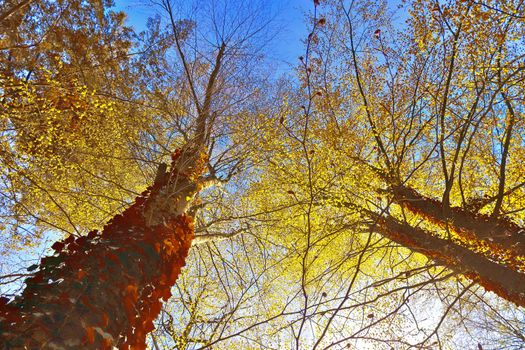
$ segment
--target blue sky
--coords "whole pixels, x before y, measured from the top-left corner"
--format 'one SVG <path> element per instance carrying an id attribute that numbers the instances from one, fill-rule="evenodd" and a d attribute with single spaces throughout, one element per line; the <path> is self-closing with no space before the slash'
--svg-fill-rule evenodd
<path id="1" fill-rule="evenodd" d="M 301 40 L 305 39 L 308 35 L 307 26 L 305 22 L 305 15 L 308 11 L 312 11 L 314 7 L 313 0 L 268 0 L 268 5 L 276 14 L 275 25 L 280 28 L 279 33 L 273 41 L 267 51 L 270 59 L 274 62 L 278 63 L 277 69 L 282 72 L 289 71 L 287 67 L 297 65 L 299 56 L 304 55 L 304 46 Z M 128 17 L 128 24 L 134 27 L 137 32 L 144 29 L 148 18 L 153 16 L 160 10 L 158 6 L 154 5 L 149 0 L 115 0 L 116 8 L 126 13 Z M 185 0 L 177 0 L 180 2 Z"/>

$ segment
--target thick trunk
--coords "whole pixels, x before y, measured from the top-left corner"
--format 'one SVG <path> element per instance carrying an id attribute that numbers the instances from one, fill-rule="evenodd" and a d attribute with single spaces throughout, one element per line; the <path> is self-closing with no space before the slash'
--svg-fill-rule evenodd
<path id="1" fill-rule="evenodd" d="M 473 281 L 478 283 L 486 289 L 520 306 L 525 307 L 525 275 L 489 260 L 485 257 L 451 241 L 436 237 L 424 230 L 396 220 L 390 217 L 383 217 L 375 215 L 373 229 L 389 239 L 413 251 L 420 253 L 433 260 L 439 264 L 464 275 Z"/>
<path id="2" fill-rule="evenodd" d="M 413 189 L 403 186 L 396 186 L 392 188 L 393 198 L 395 202 L 437 224 L 444 226 L 447 224 L 461 237 L 467 242 L 471 242 L 474 245 L 480 245 L 480 249 L 487 248 L 492 252 L 495 258 L 505 260 L 510 262 L 510 267 L 520 270 L 520 266 L 516 266 L 519 257 L 525 257 L 525 229 L 508 220 L 478 213 L 473 213 L 465 209 L 457 207 L 452 207 L 444 213 L 441 202 L 421 195 Z"/>
<path id="3" fill-rule="evenodd" d="M 70 237 L 53 245 L 56 255 L 43 258 L 34 276 L 26 280 L 27 285 L 21 296 L 9 303 L 0 303 L 0 344 L 7 349 L 31 349 L 35 348 L 54 349 L 110 349 L 115 346 L 121 349 L 145 349 L 145 336 L 153 329 L 153 322 L 161 308 L 161 299 L 166 300 L 170 297 L 170 290 L 185 263 L 193 236 L 193 219 L 185 214 L 188 202 L 199 189 L 198 178 L 204 170 L 204 158 L 196 149 L 175 153 L 170 172 L 159 177 L 153 186 L 136 199 L 135 203 L 121 214 L 116 216 L 106 225 L 101 233 L 94 231 L 84 237 Z"/>

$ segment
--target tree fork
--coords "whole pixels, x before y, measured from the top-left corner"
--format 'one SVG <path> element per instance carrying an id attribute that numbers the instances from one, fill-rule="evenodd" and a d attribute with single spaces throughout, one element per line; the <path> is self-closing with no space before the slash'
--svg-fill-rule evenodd
<path id="1" fill-rule="evenodd" d="M 145 339 L 147 334 L 154 329 L 153 322 L 161 310 L 161 299 L 165 301 L 171 296 L 170 290 L 184 265 L 193 237 L 193 219 L 185 213 L 189 201 L 199 190 L 198 178 L 205 170 L 206 158 L 199 148 L 189 148 L 173 153 L 171 168 L 168 176 L 143 192 L 127 210 L 111 219 L 101 232 L 93 231 L 86 236 L 68 238 L 52 245 L 57 254 L 43 258 L 38 266 L 31 266 L 31 271 L 38 268 L 33 277 L 26 279 L 26 287 L 21 296 L 8 303 L 6 299 L 0 299 L 0 343 L 3 349 L 52 348 L 73 349 L 110 349 L 114 347 L 121 349 L 145 349 Z"/>

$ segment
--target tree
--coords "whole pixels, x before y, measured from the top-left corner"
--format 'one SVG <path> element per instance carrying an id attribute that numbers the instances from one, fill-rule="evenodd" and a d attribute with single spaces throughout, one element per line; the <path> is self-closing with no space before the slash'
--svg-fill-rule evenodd
<path id="1" fill-rule="evenodd" d="M 510 148 L 517 121 L 516 110 L 507 95 L 521 88 L 517 80 L 522 66 L 515 64 L 522 54 L 506 44 L 521 31 L 522 20 L 478 3 L 450 4 L 443 7 L 424 2 L 415 2 L 411 26 L 413 46 L 396 56 L 381 33 L 375 37 L 370 45 L 383 55 L 384 62 L 360 64 L 354 37 L 356 33 L 349 8 L 342 8 L 350 31 L 350 60 L 362 108 L 374 139 L 379 160 L 373 165 L 367 162 L 385 182 L 388 199 L 413 214 L 445 230 L 445 239 L 456 245 L 445 247 L 445 241 L 433 241 L 434 234 L 429 230 L 410 234 L 413 245 L 405 243 L 416 251 L 424 247 L 414 241 L 421 236 L 435 251 L 427 254 L 440 260 L 438 251 L 445 252 L 441 258 L 458 259 L 469 252 L 454 254 L 457 245 L 475 252 L 479 257 L 480 269 L 464 266 L 458 268 L 486 288 L 522 306 L 524 302 L 522 261 L 524 253 L 520 227 L 501 212 L 503 199 L 515 190 L 509 192 L 506 183 L 509 179 L 512 151 L 518 158 L 522 151 L 520 147 Z M 485 190 L 485 200 L 478 201 L 471 184 L 483 183 L 467 164 L 492 154 L 496 164 L 487 164 L 499 175 L 486 179 Z M 437 201 L 420 194 L 414 187 L 424 176 L 437 176 L 438 163 L 442 169 L 443 191 L 441 200 Z M 404 230 L 400 225 L 395 229 L 380 220 L 379 230 L 392 238 Z M 416 79 L 412 95 L 405 96 L 400 84 L 407 86 L 406 72 Z M 481 33 L 505 37 L 487 46 Z M 498 120 L 496 137 L 492 140 L 491 124 L 487 125 L 486 119 Z M 486 21 L 487 17 L 506 24 L 503 32 Z M 500 145 L 498 150 L 483 148 L 482 142 Z M 372 92 L 369 84 L 380 86 L 377 95 Z M 495 204 L 492 211 L 485 213 L 480 211 L 491 204 Z M 380 120 L 392 120 L 388 126 L 379 126 Z M 520 5 L 507 3 L 496 6 L 510 6 L 517 10 Z M 446 64 L 438 66 L 431 65 L 440 60 Z M 410 118 L 403 118 L 408 110 L 413 114 Z M 515 285 L 503 286 L 510 281 L 517 281 Z M 407 224 L 406 212 L 401 220 Z M 439 38 L 428 32 L 441 33 Z M 429 43 L 435 44 L 434 49 L 428 48 Z M 432 156 L 437 151 L 439 155 L 437 159 Z M 482 66 L 483 73 L 475 71 Z M 509 187 L 521 186 L 515 182 Z M 385 72 L 382 76 L 375 71 Z"/>
<path id="2" fill-rule="evenodd" d="M 343 138 L 347 137 L 346 164 L 339 160 L 334 163 L 341 175 L 341 192 L 358 193 L 341 168 L 355 165 L 357 170 L 375 177 L 371 199 L 361 195 L 360 201 L 349 197 L 338 204 L 350 208 L 371 221 L 371 227 L 391 239 L 457 270 L 462 271 L 487 288 L 520 305 L 524 306 L 522 228 L 501 213 L 502 199 L 522 187 L 517 178 L 509 190 L 502 184 L 508 177 L 501 175 L 510 163 L 509 152 L 522 153 L 521 147 L 510 150 L 513 129 L 517 127 L 515 109 L 505 96 L 508 91 L 520 87 L 513 79 L 522 70 L 518 60 L 522 54 L 506 46 L 506 41 L 499 41 L 480 53 L 473 45 L 481 44 L 478 32 L 491 33 L 500 30 L 480 19 L 493 16 L 506 23 L 505 35 L 510 38 L 518 32 L 521 25 L 520 19 L 484 6 L 467 3 L 451 5 L 431 11 L 432 3 L 415 1 L 408 35 L 401 43 L 389 42 L 378 29 L 373 34 L 370 28 L 382 26 L 388 28 L 380 5 L 366 10 L 360 2 L 352 2 L 348 9 L 343 3 L 335 5 L 333 23 L 313 34 L 324 35 L 326 41 L 315 45 L 316 56 L 310 58 L 303 80 L 308 92 L 304 118 L 304 129 L 317 127 L 321 129 L 331 122 Z M 487 180 L 488 185 L 497 187 L 497 193 L 477 203 L 468 182 L 481 183 L 476 178 L 477 173 L 467 167 L 470 157 L 481 157 L 488 150 L 499 162 L 496 179 Z M 475 142 L 489 144 L 484 129 L 491 127 L 483 124 L 490 113 L 500 124 L 504 135 L 491 143 L 501 145 L 501 152 L 481 148 L 473 150 Z M 422 195 L 416 189 L 422 182 L 426 192 L 437 193 L 423 182 L 431 176 L 437 176 L 438 163 L 443 169 L 443 195 L 441 201 Z M 326 148 L 336 144 L 330 134 L 314 135 L 322 130 L 304 131 L 303 143 L 310 142 L 305 137 L 322 140 Z M 429 49 L 421 33 L 431 29 L 443 34 L 431 41 L 435 48 Z M 487 76 L 471 75 L 472 65 L 488 69 Z M 346 68 L 347 75 L 335 76 L 328 69 L 332 66 Z M 361 11 L 370 17 L 369 23 L 355 24 Z M 363 137 L 343 129 L 346 125 L 367 134 Z M 319 121 L 313 121 L 313 105 L 318 105 Z M 357 122 L 343 119 L 338 113 L 349 113 Z M 477 212 L 492 203 L 494 207 L 491 213 Z M 368 38 L 358 44 L 355 39 L 358 34 Z M 340 35 L 347 35 L 347 41 L 339 45 Z M 317 197 L 324 200 L 325 190 L 319 190 Z M 435 67 L 430 64 L 442 61 L 450 63 Z M 502 62 L 506 62 L 506 76 L 502 75 Z M 378 195 L 386 205 L 374 203 Z M 412 86 L 414 91 L 408 94 L 405 86 Z M 290 137 L 299 138 L 290 128 Z M 356 188 L 363 188 L 366 184 L 358 182 Z M 407 45 L 405 51 L 399 48 L 400 43 Z M 338 100 L 344 88 L 346 95 Z M 309 91 L 319 91 L 320 97 Z M 464 203 L 456 208 L 452 203 Z M 374 49 L 381 57 L 373 56 Z M 339 56 L 332 59 L 332 51 Z M 494 101 L 501 94 L 502 101 Z M 507 120 L 500 113 L 507 113 Z M 437 150 L 439 157 L 433 158 Z"/>
<path id="3" fill-rule="evenodd" d="M 519 172 L 522 149 L 521 136 L 516 135 L 516 105 L 508 105 L 500 92 L 514 90 L 515 102 L 521 88 L 521 52 L 508 43 L 522 31 L 521 17 L 511 15 L 520 11 L 520 4 L 500 3 L 496 6 L 466 2 L 437 5 L 433 2 L 414 2 L 409 23 L 400 30 L 391 25 L 389 10 L 382 2 L 330 2 L 312 21 L 314 29 L 308 42 L 312 54 L 301 57 L 301 82 L 295 91 L 291 88 L 283 100 L 281 115 L 266 119 L 273 126 L 254 149 L 271 150 L 251 187 L 251 197 L 260 202 L 254 212 L 276 213 L 264 218 L 280 228 L 279 242 L 302 258 L 295 276 L 301 276 L 303 315 L 290 329 L 296 339 L 293 348 L 342 346 L 373 326 L 396 318 L 384 310 L 386 301 L 372 313 L 370 319 L 351 319 L 364 324 L 363 328 L 332 344 L 325 338 L 328 328 L 343 333 L 342 328 L 330 323 L 349 315 L 353 305 L 375 305 L 375 299 L 357 295 L 355 285 L 364 280 L 375 285 L 387 286 L 387 276 L 412 276 L 413 269 L 439 265 L 455 271 L 444 279 L 463 274 L 451 301 L 448 310 L 465 307 L 475 282 L 515 304 L 503 308 L 523 306 L 523 254 L 520 234 L 522 221 L 521 180 L 517 176 L 501 191 L 500 184 Z M 355 275 L 332 308 L 322 309 L 328 302 L 321 302 L 322 278 L 348 250 L 362 252 L 353 260 Z M 440 338 L 440 326 L 446 325 L 447 311 L 434 331 L 403 346 L 422 346 Z M 309 324 L 316 339 L 310 344 L 300 342 L 304 324 Z M 508 41 L 490 42 L 484 35 L 501 36 L 499 24 L 504 22 Z M 386 261 L 384 275 L 363 260 Z M 436 281 L 442 277 L 435 270 L 425 284 L 444 286 Z M 407 297 L 391 312 L 398 314 L 410 304 Z M 508 208 L 502 212 L 496 201 L 501 195 Z M 389 342 L 401 341 L 396 334 Z M 517 169 L 510 171 L 511 162 Z"/>
<path id="4" fill-rule="evenodd" d="M 265 25 L 265 22 L 246 21 L 251 17 L 241 18 L 237 12 L 231 27 L 223 27 L 214 34 L 215 43 L 207 47 L 210 53 L 198 50 L 189 57 L 186 46 L 188 37 L 194 34 L 194 22 L 176 19 L 170 1 L 161 3 L 169 19 L 169 37 L 163 29 L 150 32 L 170 40 L 146 52 L 153 61 L 140 69 L 159 69 L 157 65 L 166 63 L 167 50 L 171 48 L 179 57 L 179 71 L 175 77 L 182 86 L 178 93 L 181 99 L 174 107 L 168 106 L 158 111 L 171 114 L 182 147 L 173 154 L 170 168 L 161 163 L 154 184 L 121 214 L 115 215 L 100 233 L 94 230 L 85 236 L 71 236 L 52 245 L 58 254 L 43 259 L 33 277 L 26 280 L 27 286 L 23 294 L 7 304 L 3 299 L 2 312 L 2 341 L 9 347 L 42 346 L 109 348 L 116 345 L 122 348 L 144 347 L 145 335 L 154 328 L 152 321 L 160 311 L 160 298 L 168 299 L 171 288 L 182 267 L 193 237 L 193 226 L 191 217 L 196 209 L 188 207 L 202 188 L 225 181 L 235 173 L 240 159 L 234 157 L 235 145 L 221 149 L 228 144 L 222 140 L 228 128 L 227 118 L 248 114 L 257 93 L 250 90 L 249 85 L 256 74 L 239 74 L 258 62 L 256 58 L 243 59 L 243 54 L 250 44 L 250 38 L 257 37 Z M 158 79 L 140 87 L 143 93 L 153 90 L 160 100 L 170 95 L 169 91 L 159 89 L 157 83 L 166 84 L 167 80 Z M 41 150 L 41 154 L 32 155 L 36 158 L 60 156 L 56 150 Z M 25 133 L 18 131 L 16 136 L 24 145 L 32 143 L 23 138 Z M 113 276 L 118 274 L 122 279 L 117 290 Z M 65 137 L 61 125 L 54 125 L 60 137 Z M 237 89 L 235 84 L 240 84 L 247 88 Z M 17 109 L 25 117 L 28 111 Z M 105 132 L 102 137 L 109 138 L 112 134 Z M 219 157 L 214 165 L 211 157 Z M 52 109 L 46 106 L 46 112 L 53 113 Z M 56 283 L 61 288 L 52 288 Z M 59 115 L 58 122 L 64 122 Z"/>

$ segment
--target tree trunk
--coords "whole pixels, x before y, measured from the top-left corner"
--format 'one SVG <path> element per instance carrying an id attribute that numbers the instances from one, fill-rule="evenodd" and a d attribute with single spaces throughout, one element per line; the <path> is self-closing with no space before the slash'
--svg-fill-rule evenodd
<path id="1" fill-rule="evenodd" d="M 520 306 L 525 307 L 525 275 L 490 260 L 482 255 L 455 243 L 432 235 L 431 233 L 403 222 L 398 221 L 391 217 L 383 217 L 376 214 L 372 216 L 375 222 L 371 228 L 387 238 L 411 250 L 422 254 L 441 265 L 466 276 L 486 289 Z"/>
<path id="2" fill-rule="evenodd" d="M 153 322 L 161 310 L 161 299 L 166 300 L 171 296 L 170 290 L 184 265 L 193 237 L 193 219 L 185 214 L 188 203 L 199 190 L 199 178 L 205 168 L 205 158 L 199 149 L 187 148 L 174 154 L 170 170 L 162 176 L 157 176 L 156 183 L 138 197 L 132 206 L 109 221 L 102 232 L 92 231 L 86 236 L 68 238 L 52 245 L 57 254 L 42 259 L 34 276 L 26 280 L 27 285 L 21 296 L 8 303 L 0 301 L 0 344 L 6 349 L 110 349 L 114 347 L 121 349 L 144 349 L 146 335 L 154 328 Z"/>
<path id="3" fill-rule="evenodd" d="M 525 257 L 525 229 L 506 219 L 477 213 L 473 213 L 469 210 L 457 207 L 452 207 L 448 210 L 446 216 L 442 208 L 442 204 L 438 201 L 421 195 L 413 189 L 403 186 L 395 186 L 392 188 L 393 200 L 414 213 L 421 215 L 430 221 L 441 226 L 449 225 L 457 234 L 467 242 L 471 242 L 475 246 L 484 250 L 483 248 L 489 248 L 493 258 L 507 260 L 510 267 L 516 270 L 520 270 L 519 261 L 519 257 Z"/>

